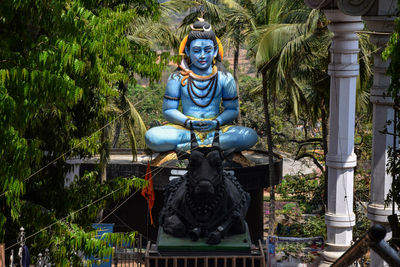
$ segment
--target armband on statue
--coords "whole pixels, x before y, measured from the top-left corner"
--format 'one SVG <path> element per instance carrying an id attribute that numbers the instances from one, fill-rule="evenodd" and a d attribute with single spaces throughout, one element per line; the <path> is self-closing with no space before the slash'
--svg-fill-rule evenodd
<path id="1" fill-rule="evenodd" d="M 222 98 L 223 101 L 231 101 L 239 99 L 238 98 L 238 96 L 234 96 L 236 97 L 228 98 Z"/>
<path id="2" fill-rule="evenodd" d="M 164 95 L 164 97 L 165 99 L 178 101 L 181 99 L 177 97 L 172 97 L 167 95 Z"/>

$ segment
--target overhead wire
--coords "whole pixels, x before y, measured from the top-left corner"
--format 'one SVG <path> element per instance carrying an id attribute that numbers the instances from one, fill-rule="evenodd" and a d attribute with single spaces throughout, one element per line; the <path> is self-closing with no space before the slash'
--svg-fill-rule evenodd
<path id="1" fill-rule="evenodd" d="M 111 121 L 100 128 L 67 151 L 55 159 L 26 178 L 25 177 L 24 182 L 28 180 L 48 167 L 71 152 L 98 132 L 102 130 L 127 113 L 131 109 L 128 109 L 122 113 Z M 73 212 L 69 215 L 45 227 L 33 234 L 25 238 L 28 239 L 51 227 L 57 223 L 79 212 L 92 205 L 109 196 L 122 189 L 124 187 L 120 187 L 122 188 L 117 189 L 85 206 Z M 135 194 L 140 190 L 138 189 L 130 196 L 123 202 L 119 205 L 109 214 L 101 221 L 103 221 L 111 215 Z M 158 174 L 162 169 L 164 167 L 158 167 L 154 170 L 157 172 L 154 176 Z M 345 197 L 347 205 L 346 206 L 349 210 L 347 199 L 347 191 L 345 186 L 344 188 L 346 197 Z M 6 194 L 10 190 L 8 190 L 0 194 L 0 197 Z M 364 55 L 364 57 L 376 52 L 379 49 L 375 49 L 377 50 L 371 52 L 367 55 Z M 18 244 L 18 243 L 6 248 L 6 250 L 11 248 Z M 189 66 L 190 66 L 196 62 L 190 62 Z M 351 219 L 349 213 L 349 222 Z M 214 48 L 218 45 L 215 43 Z M 339 145 L 339 149 L 341 149 L 341 145 Z M 338 142 L 341 142 L 340 137 Z M 335 82 L 336 84 L 336 79 Z M 124 177 L 127 178 L 129 177 Z"/>
<path id="2" fill-rule="evenodd" d="M 63 221 L 64 221 L 71 216 L 72 216 L 87 208 L 96 203 L 102 200 L 124 188 L 124 186 L 121 187 L 107 194 L 92 202 L 77 210 L 72 212 L 68 215 L 44 227 L 33 234 L 27 236 L 25 240 L 27 240 L 48 229 L 60 222 Z M 4 249 L 6 251 L 19 244 L 19 242 L 16 243 Z"/>
<path id="3" fill-rule="evenodd" d="M 77 210 L 72 212 L 68 215 L 54 222 L 43 228 L 31 235 L 26 237 L 25 241 L 31 238 L 53 226 L 62 221 L 64 221 L 71 216 L 72 216 L 104 199 L 119 191 L 120 190 L 126 186 L 121 186 L 121 187 L 94 201 Z M 109 214 L 105 217 L 109 217 L 112 214 L 125 203 L 134 195 L 141 189 L 137 189 L 135 192 L 124 201 L 120 204 Z M 161 172 L 165 167 L 159 166 L 158 166 L 152 171 L 152 174 L 153 178 Z M 10 246 L 5 249 L 6 251 L 14 247 L 20 243 L 18 242 Z M 145 175 L 141 176 L 140 180 L 141 179 L 146 176 L 147 172 Z M 132 176 L 126 176 L 128 177 L 123 177 L 125 178 L 129 178 Z M 190 149 L 189 152 L 193 151 L 193 149 Z M 107 218 L 105 218 L 101 221 L 103 221 Z"/>
<path id="4" fill-rule="evenodd" d="M 73 147 L 56 158 L 30 175 L 22 181 L 24 182 L 30 179 L 31 178 L 56 162 L 60 159 L 64 157 L 89 139 L 97 133 L 110 125 L 123 116 L 129 111 L 130 111 L 130 108 L 129 108 L 120 114 L 115 118 L 91 134 L 78 143 L 73 146 Z M 0 196 L 1 197 L 8 193 L 11 190 L 8 190 L 1 193 Z M 199 60 L 194 61 L 187 65 L 190 66 Z M 214 49 L 218 46 L 217 42 L 215 45 L 214 43 Z M 150 95 L 146 96 L 150 98 Z"/>
<path id="5" fill-rule="evenodd" d="M 63 153 L 52 161 L 33 173 L 23 180 L 23 182 L 25 182 L 34 176 L 53 164 L 60 159 L 64 157 L 71 152 L 98 132 L 109 126 L 111 124 L 116 120 L 118 119 L 127 113 L 131 109 L 128 109 L 122 113 L 111 121 L 106 124 L 84 139 L 67 151 Z M 1 197 L 10 191 L 11 190 L 7 190 L 0 194 L 0 198 Z"/>
<path id="6" fill-rule="evenodd" d="M 87 137 L 67 151 L 52 161 L 29 176 L 24 179 L 25 182 L 48 167 L 71 152 L 98 132 L 102 130 L 127 113 L 131 109 L 127 109 L 127 110 L 99 129 Z M 79 212 L 100 201 L 117 192 L 123 188 L 123 187 L 115 190 L 85 206 L 75 211 L 53 223 L 45 227 L 31 235 L 25 239 L 29 239 L 53 226 L 58 223 Z M 120 204 L 115 208 L 105 217 L 101 221 L 101 222 L 105 220 L 129 200 L 132 196 L 136 194 L 140 189 L 138 189 Z M 347 197 L 347 192 L 345 183 L 343 183 L 344 188 L 345 192 L 345 200 L 347 204 L 346 207 L 348 210 L 349 220 L 349 224 L 351 220 L 350 216 L 349 205 Z M 160 166 L 155 169 L 154 177 L 164 168 Z M 8 250 L 19 244 L 15 242 L 15 244 L 6 248 Z M 6 194 L 10 190 L 8 190 L 0 194 L 0 197 Z M 341 149 L 341 140 L 339 137 L 339 149 Z M 189 66 L 190 66 L 196 62 L 190 62 Z M 374 51 L 369 54 L 375 53 Z M 214 48 L 217 46 L 215 44 Z M 337 82 L 335 79 L 335 83 Z M 341 153 L 341 157 L 343 156 Z"/>
<path id="7" fill-rule="evenodd" d="M 60 159 L 64 157 L 89 139 L 94 135 L 100 131 L 107 127 L 119 119 L 129 111 L 130 111 L 130 108 L 126 110 L 111 121 L 107 123 L 103 126 L 88 136 L 78 143 L 73 146 L 73 147 L 56 158 L 38 170 L 33 173 L 23 180 L 24 182 L 28 180 L 45 169 L 53 164 Z M 11 190 L 7 190 L 0 194 L 0 198 L 1 197 L 10 191 Z M 190 66 L 199 60 L 194 60 L 196 61 L 190 62 L 189 66 Z M 214 50 L 218 45 L 219 44 L 214 44 Z M 150 95 L 146 96 L 150 98 Z M 140 100 L 143 101 L 143 100 L 144 99 Z"/>
<path id="8" fill-rule="evenodd" d="M 71 216 L 72 216 L 89 207 L 106 198 L 110 196 L 119 191 L 125 187 L 125 185 L 99 198 L 79 209 L 72 212 L 68 215 L 52 223 L 45 227 L 44 227 L 33 234 L 25 238 L 27 240 L 55 225 L 60 222 L 65 220 Z M 19 242 L 16 243 L 6 248 L 5 250 L 8 250 L 15 246 L 19 244 Z M 157 173 L 153 175 L 155 176 L 161 171 L 163 167 L 158 167 L 160 168 L 156 168 Z M 129 198 L 135 194 L 141 189 L 137 189 Z M 126 177 L 122 177 L 126 179 L 131 177 L 133 176 L 128 176 Z M 125 200 L 122 204 L 126 202 Z M 123 205 L 119 205 L 119 207 L 121 206 Z M 145 175 L 141 176 L 144 177 L 144 176 Z M 116 211 L 115 209 L 114 212 Z"/>
<path id="9" fill-rule="evenodd" d="M 128 109 L 106 124 L 87 137 L 67 151 L 62 154 L 23 180 L 24 182 L 28 180 L 48 167 L 60 159 L 64 157 L 90 138 L 95 134 L 100 131 L 107 127 L 127 113 L 131 109 Z M 121 187 L 111 192 L 106 195 L 99 198 L 79 209 L 72 212 L 68 215 L 44 227 L 33 234 L 27 236 L 25 240 L 27 240 L 46 230 L 59 223 L 89 207 L 106 198 L 121 190 L 126 186 L 121 186 Z M 113 211 L 100 221 L 103 221 L 116 211 L 134 195 L 141 189 L 137 189 L 137 190 L 115 208 L 114 207 Z M 152 171 L 157 173 L 153 174 L 153 178 L 154 177 L 161 172 L 164 167 L 158 166 Z M 7 250 L 6 251 L 14 247 L 20 243 L 18 242 L 4 249 Z M 0 194 L 0 197 L 6 194 L 10 190 L 8 190 Z M 218 43 L 214 45 L 214 48 L 217 47 Z M 195 61 L 189 64 L 190 67 Z M 141 179 L 146 176 L 146 174 L 141 177 Z M 124 177 L 125 178 L 129 178 L 132 176 Z M 190 149 L 189 152 L 190 152 L 194 149 Z M 208 132 L 212 132 L 212 130 Z"/>
<path id="10" fill-rule="evenodd" d="M 113 210 L 99 221 L 99 223 L 102 223 L 103 222 L 110 216 L 122 206 L 133 196 L 141 189 L 137 189 L 135 192 L 128 197 L 121 203 L 116 206 Z"/>

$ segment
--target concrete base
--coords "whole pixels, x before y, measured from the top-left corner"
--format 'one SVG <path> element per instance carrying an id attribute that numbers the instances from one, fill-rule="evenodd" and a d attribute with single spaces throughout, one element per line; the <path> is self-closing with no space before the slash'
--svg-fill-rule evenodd
<path id="1" fill-rule="evenodd" d="M 187 252 L 193 254 L 193 252 L 202 253 L 207 253 L 211 252 L 216 253 L 227 253 L 225 252 L 233 253 L 231 252 L 240 253 L 249 253 L 251 250 L 251 241 L 249 231 L 246 223 L 246 232 L 243 234 L 231 235 L 227 236 L 222 240 L 220 244 L 215 245 L 211 245 L 207 244 L 205 239 L 200 239 L 197 241 L 193 241 L 188 237 L 181 238 L 177 238 L 165 233 L 161 226 L 159 229 L 157 241 L 157 246 L 160 253 L 176 252 L 180 252 L 184 253 Z"/>
<path id="2" fill-rule="evenodd" d="M 327 247 L 325 251 L 322 254 L 324 260 L 317 266 L 321 267 L 330 266 L 347 250 L 350 246 L 343 246 L 326 243 Z"/>

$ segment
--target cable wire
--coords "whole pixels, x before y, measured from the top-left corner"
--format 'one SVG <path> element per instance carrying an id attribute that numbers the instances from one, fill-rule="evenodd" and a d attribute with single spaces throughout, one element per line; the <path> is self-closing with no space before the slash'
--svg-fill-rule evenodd
<path id="1" fill-rule="evenodd" d="M 111 121 L 103 126 L 87 137 L 74 146 L 66 152 L 65 152 L 52 161 L 35 172 L 23 180 L 24 182 L 28 180 L 48 167 L 72 151 L 93 136 L 93 135 L 107 127 L 127 113 L 131 109 L 127 109 Z M 68 215 L 52 223 L 27 237 L 26 236 L 26 240 L 27 240 L 48 229 L 60 222 L 65 220 L 71 216 L 76 214 L 91 206 L 108 197 L 121 190 L 125 186 L 121 186 L 121 187 L 111 192 L 106 195 L 99 198 L 79 209 L 72 212 Z M 141 189 L 138 189 L 126 199 L 119 205 L 109 214 L 104 218 L 100 221 L 102 222 L 117 210 Z M 156 174 L 153 174 L 153 178 L 164 169 L 164 167 L 158 166 L 152 171 Z M 4 249 L 6 251 L 14 247 L 20 243 L 18 242 Z M 4 195 L 10 191 L 10 189 L 0 194 L 0 197 L 4 196 Z M 214 48 L 217 47 L 218 44 L 214 44 Z M 192 62 L 188 65 L 190 66 L 195 63 Z M 132 176 L 124 177 L 125 178 L 129 178 Z M 194 149 L 190 149 L 189 152 L 190 152 Z M 141 177 L 143 178 L 146 174 Z M 209 131 L 212 132 L 213 130 Z"/>
<path id="2" fill-rule="evenodd" d="M 27 239 L 24 240 L 27 240 L 46 230 L 51 227 L 60 222 L 65 220 L 69 217 L 76 214 L 85 209 L 106 198 L 124 188 L 126 186 L 121 186 L 121 187 L 111 192 L 104 196 L 103 196 L 96 200 L 75 211 L 74 211 L 68 215 L 52 223 L 31 235 L 25 238 Z M 152 176 L 153 178 L 161 172 L 161 171 L 166 167 L 158 166 L 152 171 L 155 172 Z M 130 198 L 140 190 L 141 189 L 137 189 L 136 191 L 115 209 L 114 209 L 112 213 L 113 213 L 120 207 Z M 6 251 L 14 247 L 20 243 L 18 242 L 6 248 L 5 251 Z M 145 173 L 140 179 L 143 179 L 146 175 Z M 132 176 L 128 176 L 126 177 L 122 177 L 125 178 L 129 178 Z M 189 152 L 193 151 L 193 149 L 190 149 Z"/>
<path id="3" fill-rule="evenodd" d="M 129 111 L 131 110 L 129 109 L 126 110 L 111 121 L 106 124 L 85 138 L 77 144 L 67 151 L 63 153 L 59 156 L 32 174 L 27 177 L 22 181 L 24 182 L 28 180 L 48 167 L 71 152 L 98 132 L 102 130 L 110 125 L 115 121 L 119 119 Z M 7 190 L 0 194 L 0 198 L 1 197 L 8 193 L 11 190 Z M 191 63 L 187 66 L 191 66 L 193 64 L 199 60 L 197 60 Z M 215 44 L 214 46 L 214 50 L 215 48 L 219 44 Z M 147 96 L 150 97 L 150 95 Z"/>
<path id="4" fill-rule="evenodd" d="M 32 174 L 23 180 L 23 182 L 27 181 L 28 180 L 48 167 L 71 152 L 76 148 L 86 141 L 98 132 L 102 130 L 127 113 L 131 109 L 128 109 L 122 113 L 114 119 L 100 128 L 93 133 L 87 137 L 85 138 L 66 152 L 65 152 L 49 163 Z M 0 198 L 1 197 L 10 191 L 11 190 L 8 190 L 0 194 Z"/>

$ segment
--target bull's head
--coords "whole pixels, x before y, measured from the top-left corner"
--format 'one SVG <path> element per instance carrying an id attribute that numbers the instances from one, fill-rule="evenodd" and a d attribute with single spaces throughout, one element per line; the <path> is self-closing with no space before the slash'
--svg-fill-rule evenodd
<path id="1" fill-rule="evenodd" d="M 224 155 L 220 148 L 219 141 L 219 126 L 218 124 L 215 130 L 214 139 L 211 147 L 199 147 L 193 128 L 191 126 L 191 153 L 189 159 L 188 174 L 189 172 L 189 183 L 190 189 L 197 200 L 206 200 L 215 193 L 216 189 L 222 182 L 222 170 L 223 172 L 222 164 L 224 159 Z"/>

